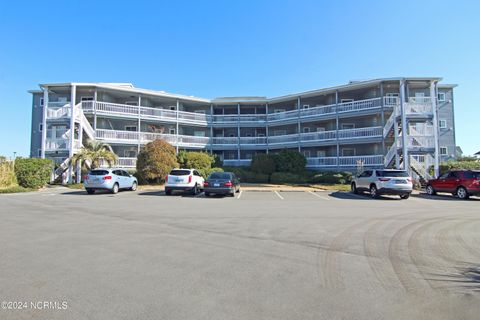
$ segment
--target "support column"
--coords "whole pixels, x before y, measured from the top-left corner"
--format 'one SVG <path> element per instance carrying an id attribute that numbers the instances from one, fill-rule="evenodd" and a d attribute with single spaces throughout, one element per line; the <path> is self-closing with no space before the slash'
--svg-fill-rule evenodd
<path id="1" fill-rule="evenodd" d="M 301 104 L 301 100 L 299 96 L 297 99 L 297 114 L 298 112 L 297 119 L 297 123 L 298 141 L 298 152 L 301 152 L 301 125 L 300 120 Z"/>
<path id="2" fill-rule="evenodd" d="M 176 127 L 175 132 L 176 150 L 177 155 L 179 152 L 179 124 L 178 115 L 180 104 L 179 100 L 176 100 Z"/>
<path id="3" fill-rule="evenodd" d="M 210 152 L 212 155 L 213 151 L 213 118 L 213 104 L 210 104 Z"/>
<path id="4" fill-rule="evenodd" d="M 141 95 L 139 95 L 138 100 L 138 112 L 137 131 L 138 136 L 137 149 L 137 157 L 140 151 L 142 138 L 141 135 L 141 107 L 142 99 Z"/>
<path id="5" fill-rule="evenodd" d="M 268 144 L 269 138 L 269 131 L 268 120 L 269 116 L 268 109 L 268 103 L 266 103 L 266 128 L 265 132 L 266 142 L 266 152 L 268 155 L 269 151 L 269 142 Z"/>
<path id="6" fill-rule="evenodd" d="M 44 87 L 43 90 L 43 97 L 44 101 L 42 109 L 42 122 L 41 143 L 41 158 L 45 158 L 46 145 L 47 131 L 47 121 L 46 123 L 47 116 L 47 112 L 49 100 L 48 90 L 49 91 L 48 87 Z"/>
<path id="7" fill-rule="evenodd" d="M 98 97 L 97 88 L 95 88 L 94 95 L 93 107 L 94 109 L 94 119 L 93 126 L 95 138 L 96 138 L 97 120 L 97 107 L 96 109 Z"/>
<path id="8" fill-rule="evenodd" d="M 385 121 L 384 102 L 384 91 L 383 84 L 381 81 L 379 91 L 380 89 L 381 106 L 381 115 L 382 127 L 385 128 Z M 385 137 L 382 132 L 382 153 L 385 157 L 386 153 L 385 142 Z"/>
<path id="9" fill-rule="evenodd" d="M 338 90 L 336 90 L 335 93 L 335 102 L 336 126 L 336 155 L 337 171 L 341 170 L 340 169 L 340 164 L 339 159 L 340 155 L 339 138 L 339 118 L 338 109 L 339 97 Z"/>
<path id="10" fill-rule="evenodd" d="M 436 85 L 436 81 L 432 81 L 430 85 L 430 96 L 432 105 L 433 117 L 434 140 L 435 143 L 434 148 L 435 146 L 434 157 L 434 172 L 435 178 L 439 178 L 439 136 L 438 117 L 437 98 L 436 100 L 437 94 Z"/>
<path id="11" fill-rule="evenodd" d="M 70 132 L 69 144 L 70 142 L 69 151 L 69 157 L 72 157 L 74 153 L 75 137 L 75 112 L 76 90 L 76 86 L 72 84 L 71 89 L 70 106 L 71 110 L 70 127 Z M 70 162 L 68 170 L 68 184 L 73 183 L 73 166 Z"/>
<path id="12" fill-rule="evenodd" d="M 407 142 L 408 133 L 407 132 L 407 121 L 405 109 L 406 109 L 405 100 L 406 102 L 405 93 L 405 81 L 403 78 L 400 82 L 400 98 L 401 118 L 402 124 L 401 122 L 402 128 L 402 142 L 403 150 L 402 148 L 403 158 L 403 169 L 409 172 L 410 172 L 409 162 L 409 158 Z"/>
<path id="13" fill-rule="evenodd" d="M 237 158 L 239 161 L 241 156 L 240 147 L 240 104 L 237 104 Z"/>

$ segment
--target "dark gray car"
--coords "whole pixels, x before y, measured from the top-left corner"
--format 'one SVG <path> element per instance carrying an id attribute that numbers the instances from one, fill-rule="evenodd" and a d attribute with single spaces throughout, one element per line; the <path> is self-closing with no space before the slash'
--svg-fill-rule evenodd
<path id="1" fill-rule="evenodd" d="M 216 194 L 234 196 L 234 192 L 235 193 L 240 191 L 240 180 L 236 177 L 234 173 L 230 172 L 215 172 L 210 175 L 204 183 L 204 190 L 206 198 L 212 194 Z"/>

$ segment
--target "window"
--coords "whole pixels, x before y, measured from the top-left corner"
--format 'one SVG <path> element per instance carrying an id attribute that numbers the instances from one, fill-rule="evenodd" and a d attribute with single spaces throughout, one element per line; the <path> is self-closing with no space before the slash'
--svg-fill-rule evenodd
<path id="1" fill-rule="evenodd" d="M 354 148 L 342 148 L 342 156 L 355 156 L 356 154 L 356 149 Z"/>
<path id="2" fill-rule="evenodd" d="M 324 132 L 325 130 L 325 128 L 323 127 L 317 127 L 316 130 L 318 132 Z"/>
<path id="3" fill-rule="evenodd" d="M 95 99 L 91 96 L 82 96 L 81 99 L 81 101 L 92 101 Z"/>
<path id="4" fill-rule="evenodd" d="M 343 123 L 341 126 L 342 130 L 350 129 L 354 129 L 355 128 L 355 124 L 353 123 Z"/>
<path id="5" fill-rule="evenodd" d="M 39 123 L 39 132 L 42 132 L 43 130 L 43 123 Z"/>
<path id="6" fill-rule="evenodd" d="M 174 111 L 175 109 L 176 111 L 176 106 L 170 106 L 169 109 Z"/>
<path id="7" fill-rule="evenodd" d="M 38 157 L 41 157 L 42 153 L 42 150 L 40 149 L 38 149 Z"/>
<path id="8" fill-rule="evenodd" d="M 443 119 L 440 119 L 439 122 L 439 128 L 442 128 L 443 129 L 447 128 L 447 121 Z"/>
<path id="9" fill-rule="evenodd" d="M 125 126 L 125 131 L 133 131 L 133 132 L 137 131 L 137 126 L 133 126 L 129 125 L 131 126 Z"/>
<path id="10" fill-rule="evenodd" d="M 440 147 L 440 155 L 447 155 L 447 148 L 445 147 Z"/>
<path id="11" fill-rule="evenodd" d="M 205 137 L 205 131 L 194 131 L 194 136 L 199 137 Z"/>
<path id="12" fill-rule="evenodd" d="M 304 127 L 303 130 L 304 133 L 310 133 L 310 128 L 308 127 Z"/>
<path id="13" fill-rule="evenodd" d="M 354 99 L 341 99 L 341 103 L 349 103 L 354 102 Z"/>
<path id="14" fill-rule="evenodd" d="M 326 157 L 326 151 L 324 150 L 317 150 L 317 157 Z"/>
<path id="15" fill-rule="evenodd" d="M 136 106 L 138 105 L 138 101 L 126 101 L 125 104 L 127 105 Z"/>
<path id="16" fill-rule="evenodd" d="M 361 178 L 368 177 L 372 176 L 373 171 L 371 170 L 367 170 L 365 171 L 358 176 Z"/>
<path id="17" fill-rule="evenodd" d="M 303 109 L 308 109 L 311 107 L 308 105 L 303 105 Z"/>
<path id="18" fill-rule="evenodd" d="M 169 134 L 175 134 L 175 128 L 170 128 L 169 130 Z"/>
<path id="19" fill-rule="evenodd" d="M 312 155 L 311 154 L 310 150 L 304 150 L 303 153 L 304 157 L 308 158 Z"/>
<path id="20" fill-rule="evenodd" d="M 274 109 L 274 113 L 286 112 L 285 111 L 287 110 L 283 109 Z"/>
<path id="21" fill-rule="evenodd" d="M 124 150 L 124 156 L 128 158 L 134 158 L 138 155 L 137 154 L 136 150 Z"/>
<path id="22" fill-rule="evenodd" d="M 437 94 L 437 98 L 439 102 L 445 102 L 446 100 L 446 94 L 444 92 L 440 92 Z"/>
<path id="23" fill-rule="evenodd" d="M 40 98 L 40 106 L 44 106 L 44 98 Z"/>
<path id="24" fill-rule="evenodd" d="M 265 137 L 265 134 L 261 133 L 257 134 L 257 137 Z"/>

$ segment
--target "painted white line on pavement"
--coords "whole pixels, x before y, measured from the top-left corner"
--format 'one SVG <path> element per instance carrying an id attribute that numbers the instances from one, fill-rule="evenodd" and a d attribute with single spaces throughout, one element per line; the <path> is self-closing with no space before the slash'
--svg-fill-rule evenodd
<path id="1" fill-rule="evenodd" d="M 240 199 L 240 198 L 242 194 L 243 190 L 240 190 L 239 194 L 238 195 L 237 200 Z"/>
<path id="2" fill-rule="evenodd" d="M 322 196 L 321 196 L 315 192 L 309 191 L 308 191 L 309 193 L 323 200 L 327 200 L 329 201 L 330 199 L 326 197 Z"/>
<path id="3" fill-rule="evenodd" d="M 282 200 L 285 199 L 276 191 L 273 192 Z"/>

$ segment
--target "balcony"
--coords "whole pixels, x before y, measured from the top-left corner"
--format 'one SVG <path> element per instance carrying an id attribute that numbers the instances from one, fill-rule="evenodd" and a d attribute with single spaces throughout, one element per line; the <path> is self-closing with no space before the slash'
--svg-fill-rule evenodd
<path id="1" fill-rule="evenodd" d="M 47 138 L 45 142 L 45 150 L 48 151 L 52 151 L 69 150 L 71 145 L 71 143 L 70 139 L 51 139 Z M 74 149 L 79 149 L 82 147 L 82 143 L 78 140 L 74 140 Z"/>
<path id="2" fill-rule="evenodd" d="M 69 118 L 71 115 L 71 108 L 69 103 L 65 102 L 49 102 L 47 107 L 46 114 L 46 118 L 49 119 L 54 119 Z"/>
<path id="3" fill-rule="evenodd" d="M 408 116 L 429 116 L 433 115 L 433 110 L 432 101 L 430 97 L 409 97 L 408 102 L 405 106 L 405 114 Z"/>
<path id="4" fill-rule="evenodd" d="M 331 115 L 351 113 L 380 108 L 382 104 L 382 98 L 373 98 L 371 99 L 361 100 L 323 106 L 318 106 L 306 109 L 292 110 L 282 112 L 266 114 L 248 114 L 212 115 L 200 113 L 136 106 L 108 102 L 94 101 L 84 101 L 81 103 L 82 109 L 85 113 L 95 113 L 105 115 L 110 115 L 119 117 L 136 118 L 155 120 L 189 123 L 189 124 L 204 125 L 210 124 L 217 125 L 232 125 L 241 124 L 264 125 L 268 122 L 276 123 L 279 122 L 287 122 L 300 119 L 307 119 Z M 392 106 L 398 104 L 398 98 L 394 97 L 384 97 L 384 102 L 386 106 Z M 52 117 L 63 112 L 60 111 L 52 111 Z"/>
<path id="5" fill-rule="evenodd" d="M 359 166 L 383 166 L 384 159 L 384 155 L 366 155 L 362 156 L 336 157 L 323 157 L 307 158 L 307 168 L 317 168 L 340 167 L 351 168 Z"/>

